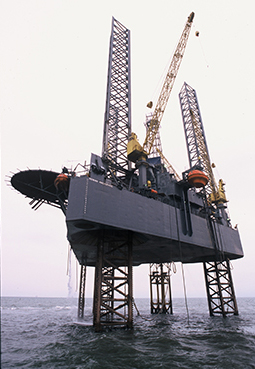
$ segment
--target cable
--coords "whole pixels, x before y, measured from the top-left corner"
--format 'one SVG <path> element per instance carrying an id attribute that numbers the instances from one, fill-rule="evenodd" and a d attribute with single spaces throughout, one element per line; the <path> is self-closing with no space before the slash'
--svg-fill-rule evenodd
<path id="1" fill-rule="evenodd" d="M 67 263 L 67 268 L 66 275 L 69 275 L 70 267 L 70 260 L 71 250 L 71 246 L 69 243 L 68 246 L 70 246 L 70 250 L 68 247 Z"/>
<path id="2" fill-rule="evenodd" d="M 158 313 L 154 315 L 154 317 L 150 319 L 146 318 L 141 315 L 137 306 L 133 297 L 133 303 L 136 310 L 137 311 L 137 315 L 141 317 L 143 320 L 148 321 L 153 321 L 156 317 L 157 315 L 161 313 L 162 309 L 160 309 Z"/>
<path id="3" fill-rule="evenodd" d="M 183 287 L 184 291 L 185 301 L 186 310 L 187 314 L 188 324 L 189 326 L 189 312 L 187 300 L 186 284 L 185 282 L 184 269 L 183 264 L 181 261 L 182 273 Z"/>
<path id="4" fill-rule="evenodd" d="M 177 269 L 176 264 L 173 262 L 171 262 L 172 266 L 172 270 L 175 275 L 177 271 Z"/>
<path id="5" fill-rule="evenodd" d="M 77 293 L 78 289 L 78 261 L 76 258 L 76 288 L 75 290 Z"/>
<path id="6" fill-rule="evenodd" d="M 209 67 L 209 63 L 207 61 L 204 51 L 201 41 L 199 39 L 200 46 L 205 60 L 207 67 L 208 69 Z"/>
<path id="7" fill-rule="evenodd" d="M 179 230 L 179 225 L 177 213 L 176 199 L 174 195 L 175 208 L 176 222 L 177 227 L 178 243 L 180 255 L 181 263 L 182 273 L 183 287 L 184 291 L 185 303 L 187 315 L 188 325 L 189 323 L 189 313 L 187 300 L 186 285 L 185 281 L 184 270 L 182 260 L 183 260 L 181 246 Z"/>

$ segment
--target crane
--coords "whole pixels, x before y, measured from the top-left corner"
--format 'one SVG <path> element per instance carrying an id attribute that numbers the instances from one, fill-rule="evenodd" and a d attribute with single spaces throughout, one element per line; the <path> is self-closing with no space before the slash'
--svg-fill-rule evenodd
<path id="1" fill-rule="evenodd" d="M 171 62 L 165 79 L 153 114 L 149 125 L 143 146 L 139 145 L 136 134 L 132 133 L 129 140 L 127 147 L 127 156 L 129 160 L 135 163 L 139 160 L 146 160 L 146 159 L 150 153 L 164 113 L 171 92 L 182 60 L 187 43 L 191 28 L 192 23 L 194 18 L 194 11 L 189 16 L 175 51 Z M 152 107 L 151 101 L 147 106 Z"/>
<path id="2" fill-rule="evenodd" d="M 151 187 L 151 182 L 147 180 L 148 163 L 146 161 L 152 150 L 154 142 L 159 134 L 159 128 L 165 110 L 184 54 L 194 17 L 193 11 L 189 16 L 174 54 L 167 73 L 155 108 L 147 127 L 145 140 L 142 147 L 138 141 L 136 134 L 132 132 L 127 145 L 127 154 L 128 160 L 134 162 L 139 169 L 139 188 Z M 156 306 L 162 311 L 167 311 L 168 309 L 172 309 L 170 286 L 170 277 L 167 273 L 163 273 L 164 267 L 162 263 L 157 264 L 153 263 L 150 266 L 151 305 L 152 312 L 156 312 L 152 293 L 153 289 L 152 285 L 156 283 L 157 287 Z M 172 166 L 165 157 L 160 149 L 156 146 L 155 153 L 158 153 L 163 163 L 178 181 L 180 178 Z M 161 299 L 158 292 L 159 280 L 161 284 Z M 166 289 L 167 285 L 169 289 L 169 300 L 167 303 L 167 293 Z M 169 271 L 172 267 L 168 262 L 165 265 Z M 153 104 L 149 102 L 146 107 L 151 108 Z M 149 175 L 155 178 L 153 175 L 153 171 L 151 170 Z"/>

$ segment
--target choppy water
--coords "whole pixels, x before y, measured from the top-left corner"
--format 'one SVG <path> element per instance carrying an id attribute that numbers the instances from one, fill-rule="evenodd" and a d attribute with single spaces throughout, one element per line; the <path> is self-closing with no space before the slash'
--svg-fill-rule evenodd
<path id="1" fill-rule="evenodd" d="M 183 299 L 174 299 L 174 315 L 162 315 L 150 316 L 149 311 L 149 299 L 137 299 L 136 304 L 145 320 L 135 314 L 133 331 L 120 329 L 99 333 L 95 333 L 92 326 L 82 326 L 76 324 L 77 309 L 77 300 L 61 298 L 20 298 L 2 297 L 2 361 L 1 368 L 105 368 L 122 368 L 218 368 L 255 368 L 255 299 L 238 299 L 239 315 L 226 318 L 216 317 L 209 317 L 207 310 L 207 303 L 205 299 L 188 299 L 189 315 L 188 321 Z M 85 320 L 92 321 L 92 315 L 91 311 L 92 299 L 86 299 Z"/>

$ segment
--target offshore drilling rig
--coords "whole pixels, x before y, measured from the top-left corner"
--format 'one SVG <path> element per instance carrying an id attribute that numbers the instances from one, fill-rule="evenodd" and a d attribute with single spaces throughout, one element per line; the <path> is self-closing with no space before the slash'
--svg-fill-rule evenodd
<path id="1" fill-rule="evenodd" d="M 212 169 L 201 115 L 195 90 L 185 82 L 179 95 L 190 166 L 180 177 L 162 153 L 159 131 L 159 127 L 184 54 L 195 13 L 191 13 L 185 25 L 168 70 L 157 102 L 152 114 L 146 118 L 146 137 L 142 146 L 131 128 L 130 49 L 130 31 L 113 17 L 110 45 L 107 90 L 102 149 L 101 155 L 92 153 L 89 166 L 78 164 L 72 171 L 64 167 L 61 173 L 44 170 L 28 170 L 15 173 L 11 179 L 12 186 L 31 200 L 30 205 L 36 210 L 44 203 L 60 208 L 65 215 L 70 245 L 81 267 L 81 274 L 78 307 L 78 317 L 83 318 L 85 292 L 86 266 L 95 266 L 95 276 L 93 310 L 93 324 L 97 331 L 107 327 L 123 326 L 131 328 L 133 324 L 133 277 L 132 268 L 143 263 L 150 264 L 151 313 L 172 313 L 170 274 L 171 262 L 194 263 L 203 263 L 209 309 L 210 315 L 237 315 L 238 311 L 230 267 L 229 260 L 244 257 L 238 230 L 232 227 L 226 204 L 227 203 L 223 181 L 216 183 Z M 153 104 L 149 102 L 147 107 L 152 108 Z"/>

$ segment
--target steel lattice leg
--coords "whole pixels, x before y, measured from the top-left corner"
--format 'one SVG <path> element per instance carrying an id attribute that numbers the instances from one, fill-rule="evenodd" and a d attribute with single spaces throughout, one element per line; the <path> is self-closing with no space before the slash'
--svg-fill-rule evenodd
<path id="1" fill-rule="evenodd" d="M 150 292 L 151 312 L 152 314 L 157 313 L 168 313 L 173 314 L 172 307 L 172 299 L 171 292 L 170 279 L 171 263 L 159 263 L 161 264 L 151 263 L 150 266 Z"/>
<path id="2" fill-rule="evenodd" d="M 100 236 L 98 247 L 98 255 L 95 272 L 94 308 L 93 309 L 95 330 L 99 331 L 106 327 L 122 326 L 132 328 L 133 324 L 133 288 L 132 259 L 132 238 L 129 232 L 125 240 L 118 238 L 118 235 L 106 235 Z"/>
<path id="3" fill-rule="evenodd" d="M 238 316 L 238 309 L 234 289 L 229 260 L 223 261 L 203 262 L 204 269 L 207 294 L 208 304 L 210 316 L 219 315 L 225 316 L 233 314 Z"/>

